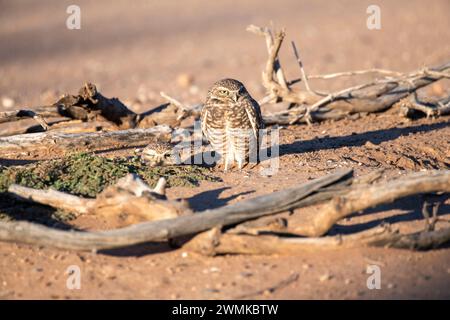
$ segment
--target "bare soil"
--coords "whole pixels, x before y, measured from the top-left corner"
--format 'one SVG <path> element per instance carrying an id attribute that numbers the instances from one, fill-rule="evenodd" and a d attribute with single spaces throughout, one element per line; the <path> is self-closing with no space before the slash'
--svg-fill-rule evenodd
<path id="1" fill-rule="evenodd" d="M 175 3 L 131 2 L 119 1 L 109 4 L 79 1 L 82 12 L 82 30 L 72 31 L 65 29 L 66 9 L 71 1 L 11 2 L 0 2 L 0 97 L 14 99 L 14 107 L 0 106 L 4 110 L 42 104 L 58 93 L 75 91 L 85 80 L 98 84 L 103 94 L 131 102 L 140 97 L 141 102 L 131 105 L 138 112 L 161 103 L 160 89 L 188 103 L 202 101 L 209 85 L 219 78 L 232 77 L 242 80 L 255 98 L 261 98 L 264 92 L 259 80 L 266 57 L 264 40 L 244 31 L 247 24 L 267 24 L 271 19 L 277 27 L 286 26 L 289 39 L 297 40 L 308 74 L 376 67 L 405 71 L 448 61 L 450 49 L 450 4 L 446 1 L 381 1 L 382 30 L 370 31 L 365 26 L 369 1 L 300 1 L 262 2 L 254 0 L 243 3 L 225 2 L 211 4 L 201 1 L 183 1 L 183 7 Z M 450 299 L 450 247 L 421 252 L 380 248 L 345 249 L 298 253 L 292 256 L 253 256 L 233 255 L 206 257 L 162 244 L 149 244 L 101 253 L 80 253 L 26 245 L 0 243 L 0 299 L 99 299 L 103 298 L 148 299 L 227 299 L 242 296 L 255 299 L 370 299 L 389 298 L 412 299 Z M 261 177 L 258 167 L 240 172 L 214 172 L 223 182 L 204 181 L 197 187 L 173 187 L 168 190 L 168 198 L 186 198 L 194 210 L 199 211 L 282 189 L 332 172 L 338 168 L 353 167 L 358 177 L 384 167 L 383 179 L 394 178 L 412 171 L 450 168 L 450 117 L 410 120 L 400 117 L 393 111 L 352 119 L 302 126 L 291 126 L 280 129 L 280 165 L 278 173 L 271 177 Z M 424 197 L 411 197 L 363 213 L 345 220 L 331 230 L 330 234 L 355 232 L 386 222 L 400 225 L 403 231 L 413 231 L 425 227 L 421 211 Z M 113 228 L 111 221 L 83 216 L 69 222 L 75 227 L 88 230 Z M 81 290 L 67 290 L 65 270 L 71 265 L 81 267 Z M 366 267 L 374 264 L 381 267 L 382 289 L 368 290 Z M 287 41 L 281 57 L 290 79 L 298 77 L 298 68 Z M 311 83 L 319 89 L 333 90 L 349 84 L 354 80 L 342 79 L 331 84 L 318 81 Z M 298 280 L 273 292 L 259 293 L 289 277 L 293 273 L 299 273 Z M 442 81 L 426 89 L 427 94 L 441 95 L 450 90 L 448 82 Z M 450 219 L 450 198 L 444 196 L 438 213 L 443 219 Z M 314 214 L 320 206 L 298 210 L 297 214 Z M 19 159 L 2 160 L 2 165 L 20 163 Z M 193 77 L 193 83 L 186 86 L 185 76 Z M 438 227 L 449 223 L 440 221 Z"/>

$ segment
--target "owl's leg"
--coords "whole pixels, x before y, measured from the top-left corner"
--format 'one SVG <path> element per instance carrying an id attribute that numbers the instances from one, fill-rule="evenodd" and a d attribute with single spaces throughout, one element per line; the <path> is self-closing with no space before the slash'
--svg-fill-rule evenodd
<path id="1" fill-rule="evenodd" d="M 225 157 L 224 172 L 227 172 L 230 168 L 230 162 L 232 165 L 233 161 L 230 161 L 229 157 L 227 157 L 226 159 Z"/>

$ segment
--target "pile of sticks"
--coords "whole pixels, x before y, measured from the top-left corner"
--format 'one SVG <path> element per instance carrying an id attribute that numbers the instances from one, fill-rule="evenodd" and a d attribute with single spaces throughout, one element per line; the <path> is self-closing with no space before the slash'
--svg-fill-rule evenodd
<path id="1" fill-rule="evenodd" d="M 264 119 L 267 124 L 292 124 L 304 122 L 309 124 L 316 121 L 341 119 L 354 114 L 364 114 L 385 111 L 397 103 L 401 103 L 401 114 L 405 116 L 411 116 L 416 112 L 435 117 L 450 114 L 450 96 L 444 98 L 421 101 L 417 96 L 417 90 L 444 78 L 450 78 L 450 62 L 439 66 L 424 69 L 407 74 L 381 69 L 360 70 L 321 75 L 313 75 L 307 76 L 294 41 L 292 44 L 293 50 L 300 68 L 301 78 L 287 81 L 278 56 L 285 36 L 285 30 L 275 32 L 269 28 L 250 25 L 247 30 L 265 38 L 268 55 L 268 59 L 262 75 L 262 83 L 268 94 L 260 100 L 260 104 L 286 102 L 290 104 L 290 109 L 273 114 L 265 114 Z M 310 79 L 321 79 L 328 80 L 343 77 L 356 76 L 364 74 L 376 74 L 382 77 L 377 80 L 342 89 L 336 92 L 321 92 L 314 90 L 309 82 Z M 293 84 L 303 81 L 305 90 L 293 90 Z"/>
<path id="2" fill-rule="evenodd" d="M 372 183 L 377 177 L 371 175 L 354 180 L 352 170 L 345 170 L 301 184 L 293 188 L 193 214 L 190 209 L 177 205 L 175 209 L 180 211 L 170 219 L 170 211 L 175 210 L 173 201 L 159 199 L 157 209 L 151 201 L 135 201 L 141 197 L 149 197 L 143 190 L 154 194 L 159 192 L 151 190 L 141 181 L 128 177 L 134 183 L 127 183 L 129 191 L 127 195 L 108 193 L 108 211 L 114 211 L 116 206 L 121 210 L 124 203 L 134 202 L 134 210 L 128 212 L 148 213 L 155 216 L 164 211 L 164 217 L 154 217 L 155 221 L 142 222 L 123 228 L 102 232 L 63 231 L 28 222 L 0 222 L 0 240 L 50 246 L 65 249 L 94 251 L 126 247 L 142 243 L 166 241 L 187 236 L 192 237 L 183 246 L 186 250 L 191 250 L 207 255 L 232 253 L 253 254 L 277 254 L 292 253 L 307 249 L 366 246 L 384 246 L 413 249 L 427 249 L 437 247 L 450 240 L 450 228 L 434 230 L 439 218 L 435 209 L 431 219 L 426 207 L 424 211 L 427 221 L 426 228 L 422 231 L 404 234 L 400 233 L 398 228 L 388 225 L 383 225 L 350 235 L 324 236 L 338 222 L 351 215 L 381 204 L 388 203 L 404 197 L 425 193 L 450 192 L 450 171 L 437 171 L 425 173 L 414 173 L 386 183 Z M 102 205 L 98 205 L 99 201 L 104 201 L 101 196 L 89 201 L 56 191 L 38 190 L 12 185 L 8 191 L 23 200 L 33 201 L 80 214 L 95 214 L 102 209 Z M 289 223 L 289 218 L 281 224 L 276 214 L 319 203 L 323 206 L 315 216 L 299 225 Z M 273 223 L 278 224 L 277 228 L 273 228 Z M 120 186 L 112 189 L 120 190 Z M 161 211 L 161 206 L 167 208 Z"/>

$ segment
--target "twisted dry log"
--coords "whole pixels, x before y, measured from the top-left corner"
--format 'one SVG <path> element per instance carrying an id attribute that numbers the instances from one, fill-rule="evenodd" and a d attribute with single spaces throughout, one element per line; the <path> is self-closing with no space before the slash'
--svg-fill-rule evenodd
<path id="1" fill-rule="evenodd" d="M 400 112 L 403 116 L 412 118 L 417 114 L 425 114 L 427 118 L 432 117 L 437 117 L 450 114 L 450 96 L 443 99 L 433 99 L 426 101 L 421 101 L 417 95 L 415 91 L 414 93 L 398 102 L 400 108 Z"/>
<path id="2" fill-rule="evenodd" d="M 388 225 L 384 225 L 353 234 L 347 235 L 307 238 L 296 237 L 296 238 L 281 237 L 272 235 L 253 235 L 221 233 L 219 229 L 215 229 L 201 233 L 189 241 L 183 248 L 189 250 L 205 255 L 210 256 L 225 254 L 254 254 L 258 255 L 277 254 L 297 254 L 302 251 L 307 250 L 321 250 L 341 248 L 368 247 L 385 247 L 415 250 L 424 250 L 438 247 L 450 241 L 450 228 L 447 228 L 434 231 L 425 231 L 406 234 L 401 234 L 398 229 Z"/>
<path id="3" fill-rule="evenodd" d="M 126 106 L 117 98 L 107 98 L 100 93 L 94 84 L 90 83 L 85 83 L 76 95 L 68 94 L 63 96 L 51 105 L 37 107 L 29 109 L 19 110 L 4 112 L 0 112 L 0 124 L 30 118 L 34 118 L 42 127 L 45 131 L 54 129 L 52 125 L 47 125 L 45 118 L 63 118 L 66 120 L 80 120 L 87 123 L 91 123 L 93 127 L 98 126 L 97 122 L 103 122 L 113 126 L 116 129 L 149 128 L 155 126 L 164 124 L 174 127 L 179 126 L 182 120 L 192 115 L 196 115 L 198 112 L 184 106 L 179 103 L 174 99 L 167 96 L 162 96 L 169 102 L 150 110 L 139 114 L 131 110 Z M 26 128 L 19 131 L 25 133 L 36 131 L 36 128 Z M 11 135 L 16 134 L 17 129 L 7 131 L 4 135 Z M 81 131 L 86 130 L 86 128 L 81 128 Z"/>
<path id="4" fill-rule="evenodd" d="M 417 173 L 411 174 L 405 177 L 384 183 L 379 183 L 371 186 L 356 188 L 345 194 L 335 197 L 331 202 L 324 205 L 311 221 L 302 224 L 291 229 L 293 233 L 311 237 L 315 237 L 323 235 L 330 230 L 335 223 L 343 218 L 348 216 L 353 213 L 357 212 L 386 203 L 390 203 L 400 198 L 422 193 L 443 192 L 450 192 L 450 171 L 433 171 L 429 173 Z"/>
<path id="5" fill-rule="evenodd" d="M 355 113 L 369 113 L 383 111 L 389 108 L 395 103 L 421 88 L 441 79 L 450 77 L 450 63 L 439 66 L 418 71 L 408 74 L 401 74 L 383 70 L 370 70 L 342 73 L 319 77 L 323 79 L 329 79 L 345 75 L 356 75 L 376 71 L 387 76 L 382 79 L 348 88 L 332 93 L 325 93 L 317 92 L 311 89 L 294 44 L 294 52 L 301 68 L 302 74 L 302 79 L 305 83 L 307 90 L 293 90 L 290 86 L 300 80 L 288 82 L 278 74 L 283 74 L 278 55 L 285 36 L 284 30 L 276 32 L 274 36 L 270 28 L 262 28 L 251 25 L 246 30 L 265 37 L 268 51 L 268 59 L 263 73 L 262 82 L 268 93 L 261 103 L 287 102 L 296 106 L 291 109 L 273 114 L 264 114 L 264 121 L 268 124 L 292 124 L 300 122 L 308 122 L 335 119 L 339 119 Z M 313 76 L 309 78 L 319 78 Z"/>
<path id="6" fill-rule="evenodd" d="M 248 220 L 296 208 L 301 200 L 322 188 L 344 180 L 351 179 L 352 175 L 352 170 L 345 170 L 301 184 L 294 188 L 277 192 L 238 203 L 211 210 L 207 210 L 193 215 L 183 216 L 176 218 L 142 223 L 119 229 L 108 231 L 96 232 L 62 231 L 27 222 L 0 222 L 0 240 L 7 241 L 51 246 L 61 248 L 79 250 L 97 250 L 124 247 L 141 243 L 166 240 L 177 237 L 194 234 L 218 226 L 224 226 L 236 224 Z"/>
<path id="7" fill-rule="evenodd" d="M 39 190 L 12 184 L 7 191 L 20 199 L 26 199 L 69 212 L 77 214 L 93 214 L 103 216 L 114 220 L 121 226 L 133 224 L 145 221 L 152 221 L 172 218 L 193 213 L 185 201 L 174 201 L 168 200 L 165 196 L 165 186 L 166 182 L 164 178 L 160 178 L 156 186 L 153 190 L 139 178 L 133 174 L 130 174 L 118 180 L 116 184 L 108 187 L 97 195 L 95 199 L 84 198 L 53 190 Z"/>
<path id="8" fill-rule="evenodd" d="M 68 152 L 81 151 L 88 151 L 107 150 L 113 148 L 142 146 L 158 139 L 169 140 L 172 130 L 167 126 L 156 126 L 156 127 L 145 129 L 134 129 L 106 132 L 72 133 L 63 133 L 50 131 L 48 132 L 17 135 L 8 137 L 0 137 L 0 154 L 4 157 L 12 156 L 16 157 L 19 154 L 30 156 L 36 156 L 41 154 L 53 156 L 56 152 L 64 154 Z"/>
<path id="9" fill-rule="evenodd" d="M 277 224 L 277 219 L 270 221 L 267 217 L 241 224 L 223 233 L 217 228 L 197 235 L 183 247 L 205 255 L 230 254 L 290 254 L 305 250 L 341 248 L 368 246 L 390 247 L 421 250 L 437 247 L 450 241 L 450 228 L 433 231 L 428 228 L 424 231 L 405 234 L 401 234 L 397 228 L 385 225 L 354 234 L 323 237 L 318 237 L 324 234 L 337 222 L 353 213 L 382 204 L 392 202 L 400 198 L 416 194 L 434 192 L 450 192 L 450 171 L 434 171 L 429 174 L 423 173 L 416 173 L 390 182 L 369 186 L 353 185 L 343 191 L 338 187 L 337 194 L 331 202 L 326 204 L 311 220 L 301 221 L 299 225 L 291 224 L 290 218 L 282 224 Z M 312 203 L 316 203 L 313 198 L 321 194 L 323 198 L 329 196 L 326 191 L 323 195 L 318 192 L 303 200 L 312 199 Z M 261 219 L 267 219 L 267 224 L 259 228 L 254 222 L 265 222 Z M 288 234 L 290 238 L 267 234 Z M 292 237 L 292 235 L 304 235 L 311 238 Z"/>

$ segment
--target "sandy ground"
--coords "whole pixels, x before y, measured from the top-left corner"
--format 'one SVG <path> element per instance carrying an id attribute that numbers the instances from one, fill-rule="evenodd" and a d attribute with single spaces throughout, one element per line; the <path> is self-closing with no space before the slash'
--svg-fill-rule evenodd
<path id="1" fill-rule="evenodd" d="M 85 80 L 94 82 L 106 96 L 116 96 L 127 102 L 139 97 L 143 102 L 137 108 L 147 109 L 160 103 L 159 91 L 164 91 L 190 104 L 202 101 L 209 85 L 219 78 L 234 77 L 244 82 L 253 96 L 258 99 L 265 95 L 259 78 L 266 58 L 264 40 L 244 31 L 248 24 L 266 24 L 272 21 L 276 27 L 287 27 L 288 40 L 295 40 L 300 50 L 307 72 L 313 74 L 374 67 L 405 71 L 448 61 L 450 50 L 450 4 L 446 1 L 379 1 L 382 17 L 382 30 L 371 31 L 366 28 L 366 8 L 373 1 L 291 1 L 282 2 L 231 1 L 208 4 L 204 1 L 160 2 L 144 1 L 104 3 L 78 1 L 82 11 L 81 31 L 65 29 L 66 9 L 72 1 L 0 2 L 0 94 L 4 110 L 42 104 L 58 93 L 75 92 Z M 414 252 L 390 249 L 361 249 L 303 252 L 290 256 L 251 256 L 233 255 L 207 258 L 162 244 L 152 244 L 106 253 L 77 253 L 25 245 L 0 243 L 0 299 L 38 298 L 43 299 L 85 298 L 216 299 L 244 296 L 257 299 L 295 299 L 450 298 L 450 249 L 446 248 L 425 252 Z M 384 179 L 400 176 L 408 172 L 432 169 L 449 169 L 450 145 L 450 118 L 407 120 L 392 114 L 372 115 L 359 119 L 283 128 L 280 132 L 280 170 L 272 178 L 261 178 L 256 167 L 245 174 L 215 172 L 224 182 L 204 182 L 195 188 L 170 188 L 167 195 L 172 198 L 186 198 L 195 210 L 203 210 L 278 190 L 327 174 L 341 167 L 353 167 L 358 176 L 385 167 Z M 384 221 L 401 225 L 403 231 L 417 230 L 425 226 L 421 215 L 422 197 L 411 197 L 343 221 L 329 233 L 348 233 L 366 229 Z M 65 270 L 71 265 L 78 265 L 81 271 L 82 286 L 80 290 L 67 290 Z M 290 79 L 298 77 L 298 68 L 287 41 L 280 57 Z M 379 265 L 382 273 L 382 290 L 369 290 L 366 285 L 368 265 Z M 72 222 L 77 227 L 94 229 L 107 227 L 107 221 L 83 217 Z M 254 293 L 275 285 L 293 273 L 299 273 L 298 280 L 269 294 Z M 344 79 L 332 83 L 312 82 L 315 87 L 330 90 L 350 84 L 351 80 Z M 428 89 L 427 93 L 440 94 L 449 89 L 448 83 L 441 82 Z M 448 219 L 450 215 L 450 200 L 444 198 L 438 214 Z M 178 79 L 186 74 L 194 78 L 193 84 L 187 87 Z M 319 207 L 301 209 L 306 214 L 315 212 Z"/>

